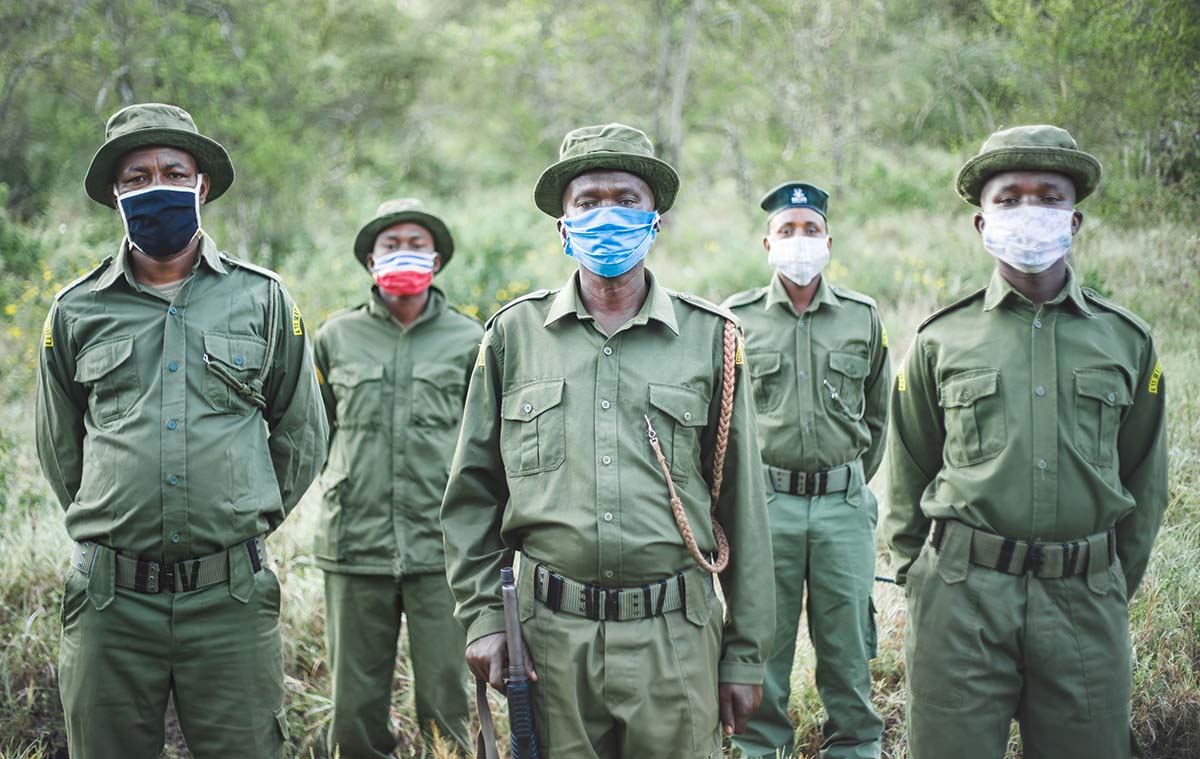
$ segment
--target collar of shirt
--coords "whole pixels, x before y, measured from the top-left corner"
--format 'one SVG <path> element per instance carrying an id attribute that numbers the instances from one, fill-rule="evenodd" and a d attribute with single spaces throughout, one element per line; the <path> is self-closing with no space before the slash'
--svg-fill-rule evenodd
<path id="1" fill-rule="evenodd" d="M 997 266 L 993 273 L 985 294 L 984 311 L 991 311 L 1011 298 L 1032 309 L 1032 303 L 1005 279 Z M 1087 317 L 1094 315 L 1087 303 L 1072 267 L 1067 266 L 1067 279 L 1061 291 L 1045 305 L 1054 307 L 1069 300 L 1081 314 Z"/>
<path id="2" fill-rule="evenodd" d="M 130 254 L 128 243 L 123 241 L 112 265 L 102 273 L 91 288 L 93 292 L 109 288 L 117 281 L 123 278 L 132 289 L 138 290 L 139 286 L 135 279 L 129 258 Z M 193 273 L 197 270 L 202 262 L 215 272 L 222 275 L 227 273 L 227 268 L 221 260 L 219 252 L 214 242 L 207 235 L 201 233 L 199 253 L 193 266 Z"/>
<path id="3" fill-rule="evenodd" d="M 646 268 L 645 272 L 649 291 L 640 311 L 621 329 L 631 326 L 642 326 L 652 319 L 664 324 L 677 337 L 679 332 L 674 309 L 669 292 L 659 284 L 650 270 Z M 556 295 L 544 323 L 547 327 L 568 315 L 574 314 L 580 321 L 593 320 L 592 314 L 588 313 L 579 294 L 579 274 L 578 269 Z"/>
<path id="4" fill-rule="evenodd" d="M 435 318 L 446 310 L 446 300 L 443 292 L 431 285 L 429 291 L 429 298 L 423 311 L 418 317 L 408 328 L 410 330 L 425 322 Z M 404 329 L 402 325 L 394 318 L 376 286 L 371 287 L 371 297 L 368 303 L 368 311 L 374 317 L 392 322 L 397 327 Z"/>
<path id="5" fill-rule="evenodd" d="M 794 314 L 799 316 L 781 278 L 782 276 L 779 272 L 775 272 L 768 287 L 765 309 L 769 309 L 775 305 L 782 304 Z M 805 312 L 807 313 L 815 310 L 824 304 L 839 308 L 843 307 L 840 300 L 827 283 L 822 274 L 820 278 L 817 290 Z"/>

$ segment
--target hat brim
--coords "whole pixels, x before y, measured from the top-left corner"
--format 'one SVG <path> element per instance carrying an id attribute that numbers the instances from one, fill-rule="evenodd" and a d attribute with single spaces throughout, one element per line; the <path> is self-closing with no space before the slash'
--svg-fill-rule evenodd
<path id="1" fill-rule="evenodd" d="M 397 224 L 409 222 L 417 224 L 428 230 L 433 238 L 436 252 L 440 255 L 442 270 L 448 264 L 454 254 L 454 241 L 447 227 L 438 217 L 422 211 L 408 210 L 384 215 L 371 220 L 361 228 L 356 237 L 354 245 L 354 253 L 361 264 L 368 269 L 366 258 L 373 251 L 376 238 L 384 230 Z"/>
<path id="2" fill-rule="evenodd" d="M 534 191 L 535 204 L 541 211 L 555 218 L 563 216 L 562 198 L 567 185 L 577 176 L 588 171 L 607 170 L 628 172 L 640 177 L 649 184 L 654 194 L 656 211 L 664 214 L 673 205 L 679 186 L 679 176 L 670 165 L 659 159 L 639 154 L 612 152 L 596 152 L 564 159 L 546 169 L 539 178 Z"/>
<path id="3" fill-rule="evenodd" d="M 152 146 L 165 146 L 177 148 L 189 153 L 196 161 L 200 171 L 207 175 L 210 183 L 206 202 L 211 202 L 225 193 L 233 183 L 235 176 L 234 168 L 226 150 L 216 141 L 194 132 L 169 128 L 148 128 L 121 135 L 105 143 L 95 154 L 85 177 L 85 189 L 89 197 L 100 204 L 113 207 L 115 203 L 111 188 L 115 180 L 116 165 L 122 156 L 132 150 Z"/>
<path id="4" fill-rule="evenodd" d="M 981 193 L 984 186 L 991 177 L 999 173 L 1013 171 L 1048 171 L 1066 175 L 1074 182 L 1076 193 L 1076 202 L 1081 201 L 1091 194 L 1099 184 L 1102 168 L 1098 159 L 1085 152 L 1063 148 L 1028 146 L 1014 146 L 994 150 L 972 158 L 960 169 L 956 182 L 957 193 L 967 202 L 977 206 L 981 205 Z"/>

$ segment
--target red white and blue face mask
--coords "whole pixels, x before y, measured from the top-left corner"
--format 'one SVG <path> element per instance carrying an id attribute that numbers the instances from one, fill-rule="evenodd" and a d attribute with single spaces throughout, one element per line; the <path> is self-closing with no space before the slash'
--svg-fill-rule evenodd
<path id="1" fill-rule="evenodd" d="M 398 296 L 407 296 L 419 294 L 429 288 L 432 282 L 436 252 L 426 252 L 406 250 L 398 250 L 374 255 L 371 272 L 377 285 L 383 292 Z"/>

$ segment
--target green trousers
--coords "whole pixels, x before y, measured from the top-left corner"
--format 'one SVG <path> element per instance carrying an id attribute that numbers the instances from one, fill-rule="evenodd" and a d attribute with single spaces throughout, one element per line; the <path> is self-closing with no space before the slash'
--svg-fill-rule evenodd
<path id="1" fill-rule="evenodd" d="M 468 678 L 465 660 L 465 631 L 453 617 L 454 601 L 444 574 L 420 574 L 400 578 L 325 572 L 326 630 L 333 685 L 333 716 L 329 734 L 329 753 L 339 750 L 342 759 L 388 758 L 398 743 L 390 725 L 392 683 L 402 616 L 406 619 L 416 716 L 428 750 L 434 730 L 446 742 L 457 742 L 464 752 L 470 748 Z"/>
<path id="2" fill-rule="evenodd" d="M 876 501 L 859 477 L 852 479 L 850 491 L 816 496 L 797 496 L 775 493 L 769 502 L 776 585 L 777 615 L 775 640 L 766 669 L 763 701 L 745 732 L 733 739 L 746 756 L 792 756 L 795 729 L 787 713 L 798 628 L 807 590 L 808 632 L 816 654 L 815 682 L 827 714 L 820 757 L 831 759 L 859 758 L 872 759 L 880 756 L 883 724 L 871 705 L 869 660 L 875 656 L 876 642 L 872 593 L 874 578 Z"/>
<path id="3" fill-rule="evenodd" d="M 522 571 L 519 589 L 523 630 L 539 679 L 534 686 L 535 713 L 542 757 L 553 759 L 707 759 L 721 756 L 718 702 L 718 664 L 722 649 L 723 610 L 709 582 L 688 583 L 687 608 L 640 620 L 599 621 L 552 610 L 534 599 L 531 571 Z"/>
<path id="4" fill-rule="evenodd" d="M 1004 756 L 1012 719 L 1018 719 L 1025 759 L 1060 759 L 1064 757 L 1123 759 L 1131 755 L 1130 705 L 1131 669 L 1126 583 L 1119 565 L 1063 579 L 1043 579 L 1030 575 L 1011 575 L 968 563 L 969 531 L 950 525 L 939 552 L 927 543 L 907 576 L 906 592 L 908 611 L 905 651 L 909 695 L 907 707 L 910 755 L 913 759 L 999 759 Z"/>
<path id="5" fill-rule="evenodd" d="M 274 574 L 267 568 L 253 574 L 245 551 L 231 551 L 231 563 L 240 562 L 233 582 L 188 592 L 146 594 L 115 587 L 112 552 L 101 548 L 89 576 L 71 569 L 66 580 L 62 613 L 63 630 L 59 655 L 59 683 L 72 759 L 157 759 L 163 751 L 165 711 L 171 695 L 190 753 L 198 759 L 260 759 L 284 756 L 287 728 L 283 705 L 283 664 L 279 622 L 280 587 Z"/>

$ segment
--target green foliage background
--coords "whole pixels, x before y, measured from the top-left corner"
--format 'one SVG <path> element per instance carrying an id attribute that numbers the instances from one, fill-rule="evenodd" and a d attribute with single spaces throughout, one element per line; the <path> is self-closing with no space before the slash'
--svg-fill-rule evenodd
<path id="1" fill-rule="evenodd" d="M 934 308 L 982 284 L 991 264 L 970 228 L 970 210 L 951 189 L 956 170 L 992 130 L 1027 122 L 1064 125 L 1106 168 L 1101 190 L 1082 207 L 1089 216 L 1074 256 L 1083 278 L 1152 322 L 1172 384 L 1172 501 L 1160 549 L 1134 609 L 1136 725 L 1152 756 L 1183 757 L 1200 753 L 1200 520 L 1197 307 L 1200 296 L 1200 6 L 1193 0 L 804 0 L 650 0 L 571 5 L 539 1 L 395 0 L 0 0 L 0 642 L 0 757 L 60 756 L 63 743 L 54 668 L 64 531 L 37 472 L 31 435 L 32 379 L 41 324 L 54 292 L 116 250 L 121 230 L 114 213 L 85 199 L 81 179 L 111 113 L 130 102 L 177 102 L 230 151 L 239 176 L 230 193 L 204 209 L 204 226 L 226 251 L 280 270 L 313 328 L 329 312 L 362 299 L 368 282 L 350 254 L 353 235 L 384 197 L 419 196 L 448 219 L 460 251 L 438 282 L 461 308 L 482 318 L 527 289 L 560 284 L 570 270 L 551 221 L 532 205 L 532 186 L 569 128 L 616 119 L 642 127 L 682 175 L 682 192 L 651 255 L 651 266 L 671 286 L 718 298 L 767 279 L 758 196 L 784 178 L 803 178 L 830 189 L 834 260 L 827 275 L 878 298 L 899 360 L 917 323 Z M 313 506 L 310 501 L 273 541 L 282 559 L 293 727 L 299 752 L 318 756 L 329 705 L 320 620 L 320 574 L 307 561 Z M 876 703 L 889 720 L 887 755 L 903 756 L 902 600 L 880 589 L 882 657 L 876 662 Z M 799 745 L 816 750 L 821 709 L 803 650 L 794 695 Z M 396 715 L 408 751 L 412 740 L 411 694 L 400 663 Z"/>

